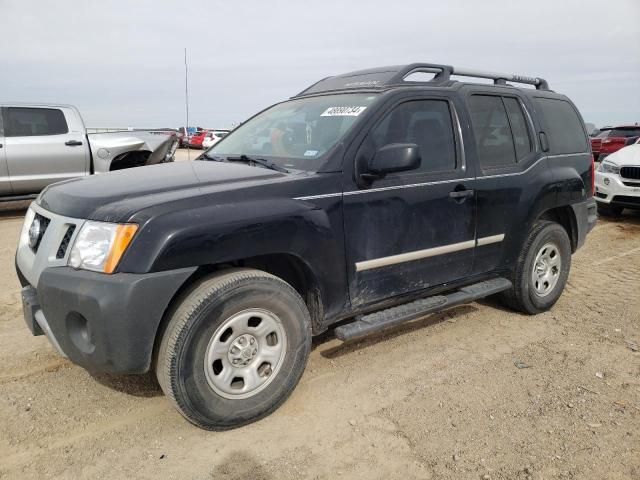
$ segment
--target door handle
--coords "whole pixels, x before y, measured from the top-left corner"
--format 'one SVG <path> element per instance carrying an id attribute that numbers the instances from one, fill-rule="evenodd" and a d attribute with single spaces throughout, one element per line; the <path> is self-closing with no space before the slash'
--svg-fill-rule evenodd
<path id="1" fill-rule="evenodd" d="M 83 143 L 81 141 L 75 140 L 68 140 L 70 141 L 66 141 L 65 144 L 67 146 L 81 146 Z"/>
<path id="2" fill-rule="evenodd" d="M 471 189 L 466 189 L 464 190 L 455 190 L 449 193 L 449 197 L 456 199 L 461 199 L 473 196 L 475 190 Z"/>

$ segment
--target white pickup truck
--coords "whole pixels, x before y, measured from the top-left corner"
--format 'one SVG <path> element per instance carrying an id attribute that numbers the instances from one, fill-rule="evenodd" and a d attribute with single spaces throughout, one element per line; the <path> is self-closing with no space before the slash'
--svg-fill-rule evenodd
<path id="1" fill-rule="evenodd" d="M 177 137 L 173 132 L 129 131 L 88 134 L 79 111 L 71 105 L 0 103 L 0 201 L 20 200 L 35 197 L 46 185 L 63 180 L 121 169 L 172 161 L 177 145 Z"/>

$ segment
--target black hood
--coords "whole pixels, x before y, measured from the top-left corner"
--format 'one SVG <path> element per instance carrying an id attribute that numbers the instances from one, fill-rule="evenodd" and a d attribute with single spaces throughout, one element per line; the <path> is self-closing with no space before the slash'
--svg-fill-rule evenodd
<path id="1" fill-rule="evenodd" d="M 119 170 L 114 172 L 69 180 L 51 185 L 39 195 L 37 202 L 45 209 L 68 217 L 109 221 L 123 221 L 141 209 L 167 202 L 216 192 L 241 189 L 272 180 L 280 179 L 287 175 L 272 170 L 243 164 L 208 161 L 195 161 L 191 162 L 179 162 Z"/>

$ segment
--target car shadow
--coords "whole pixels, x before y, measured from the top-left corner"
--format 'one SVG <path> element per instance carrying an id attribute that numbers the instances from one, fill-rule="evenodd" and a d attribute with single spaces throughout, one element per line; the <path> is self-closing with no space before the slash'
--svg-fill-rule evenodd
<path id="1" fill-rule="evenodd" d="M 208 477 L 214 479 L 222 478 L 232 480 L 242 480 L 246 479 L 257 480 L 270 480 L 274 478 L 266 470 L 253 456 L 243 451 L 236 451 L 230 453 L 221 463 L 217 463 Z"/>
<path id="2" fill-rule="evenodd" d="M 624 224 L 638 226 L 640 226 L 640 210 L 625 209 L 620 216 L 610 216 L 598 215 L 598 221 L 603 223 Z"/>
<path id="3" fill-rule="evenodd" d="M 478 308 L 472 304 L 457 306 L 441 312 L 430 314 L 412 321 L 410 321 L 371 335 L 362 339 L 343 343 L 335 347 L 330 348 L 321 352 L 322 356 L 329 359 L 337 358 L 342 356 L 412 332 L 446 322 L 455 322 L 458 318 L 478 310 Z M 329 330 L 314 338 L 313 345 L 314 349 L 336 338 L 333 331 L 337 324 Z"/>
<path id="4" fill-rule="evenodd" d="M 509 307 L 503 302 L 498 294 L 476 300 L 476 304 L 477 303 L 481 305 L 490 307 L 490 308 L 504 312 L 508 312 L 517 315 L 521 315 L 521 313 Z"/>
<path id="5" fill-rule="evenodd" d="M 138 375 L 116 375 L 104 373 L 89 372 L 93 379 L 100 384 L 115 391 L 137 397 L 141 397 L 148 398 L 162 396 L 163 393 L 154 374 L 150 373 Z"/>

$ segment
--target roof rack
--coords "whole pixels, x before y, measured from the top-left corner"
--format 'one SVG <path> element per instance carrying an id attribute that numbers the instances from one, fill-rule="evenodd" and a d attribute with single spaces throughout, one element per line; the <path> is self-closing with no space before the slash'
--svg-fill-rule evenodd
<path id="1" fill-rule="evenodd" d="M 409 65 L 382 67 L 352 72 L 337 76 L 327 77 L 315 83 L 295 96 L 299 96 L 329 91 L 363 88 L 369 88 L 376 89 L 410 83 L 441 84 L 453 81 L 451 75 L 475 78 L 493 79 L 495 85 L 506 85 L 506 82 L 510 82 L 533 85 L 539 90 L 549 90 L 547 80 L 541 78 L 453 67 L 449 65 L 422 63 L 414 63 Z M 435 73 L 434 77 L 430 80 L 425 82 L 415 82 L 407 81 L 406 77 L 415 73 Z"/>

